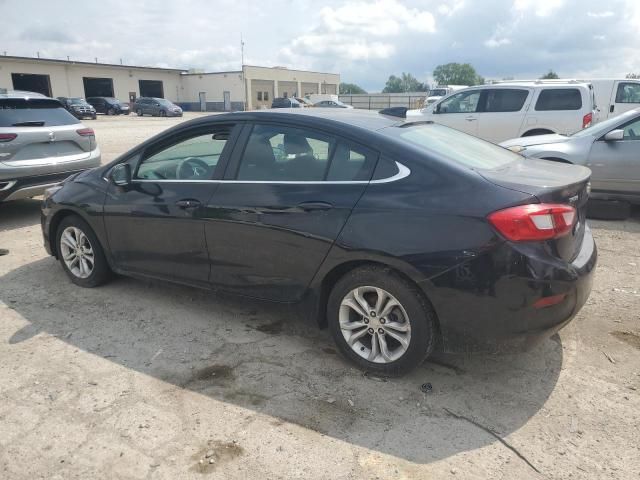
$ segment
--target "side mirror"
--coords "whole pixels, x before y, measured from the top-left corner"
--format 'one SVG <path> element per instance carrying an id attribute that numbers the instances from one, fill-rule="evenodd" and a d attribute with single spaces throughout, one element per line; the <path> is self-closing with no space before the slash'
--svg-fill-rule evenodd
<path id="1" fill-rule="evenodd" d="M 131 168 L 129 164 L 125 163 L 116 165 L 111 171 L 110 176 L 112 181 L 115 185 L 124 187 L 130 185 L 132 180 Z"/>
<path id="2" fill-rule="evenodd" d="M 604 139 L 606 141 L 618 141 L 623 140 L 624 136 L 624 130 L 622 129 L 615 129 L 605 134 Z"/>

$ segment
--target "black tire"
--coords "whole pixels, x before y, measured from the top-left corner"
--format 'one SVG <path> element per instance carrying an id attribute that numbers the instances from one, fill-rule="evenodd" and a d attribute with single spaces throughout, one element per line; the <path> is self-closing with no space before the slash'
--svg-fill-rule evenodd
<path id="1" fill-rule="evenodd" d="M 526 137 L 540 135 L 552 134 L 555 133 L 551 131 L 546 129 L 533 129 L 523 134 L 522 137 Z"/>
<path id="2" fill-rule="evenodd" d="M 111 116 L 116 114 L 115 109 L 113 108 L 109 108 L 106 113 L 107 113 L 107 115 Z"/>
<path id="3" fill-rule="evenodd" d="M 143 116 L 143 113 L 141 109 L 137 109 L 136 112 L 138 116 Z"/>
<path id="4" fill-rule="evenodd" d="M 83 287 L 90 288 L 99 286 L 107 282 L 112 277 L 112 273 L 104 255 L 104 252 L 99 241 L 91 228 L 83 219 L 76 215 L 71 215 L 64 218 L 60 223 L 57 229 L 56 236 L 56 243 L 57 255 L 62 267 L 73 283 Z M 61 243 L 61 236 L 67 227 L 74 227 L 82 231 L 88 239 L 94 254 L 94 265 L 91 274 L 84 279 L 74 274 L 68 267 L 63 258 Z"/>
<path id="5" fill-rule="evenodd" d="M 164 117 L 166 117 L 167 113 L 165 110 L 160 110 L 159 115 L 159 116 Z"/>
<path id="6" fill-rule="evenodd" d="M 626 220 L 631 214 L 631 206 L 628 202 L 615 200 L 606 200 L 592 199 L 588 201 L 587 212 L 587 216 L 592 219 L 609 220 Z"/>
<path id="7" fill-rule="evenodd" d="M 383 376 L 396 376 L 404 374 L 420 365 L 432 352 L 435 344 L 437 332 L 436 323 L 436 315 L 429 303 L 423 295 L 415 286 L 391 269 L 372 265 L 357 268 L 344 275 L 334 286 L 329 297 L 327 307 L 327 317 L 329 329 L 338 348 L 342 355 L 356 364 L 363 370 Z M 363 358 L 350 347 L 342 333 L 339 321 L 339 313 L 341 304 L 346 295 L 354 289 L 362 286 L 369 286 L 382 288 L 395 297 L 405 310 L 409 319 L 411 330 L 411 335 L 406 352 L 396 360 L 386 363 L 376 363 Z"/>

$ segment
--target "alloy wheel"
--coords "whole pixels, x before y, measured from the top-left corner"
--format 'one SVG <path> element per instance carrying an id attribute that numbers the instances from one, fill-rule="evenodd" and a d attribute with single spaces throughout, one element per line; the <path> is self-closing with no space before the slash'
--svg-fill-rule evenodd
<path id="1" fill-rule="evenodd" d="M 60 248 L 64 263 L 72 274 L 79 278 L 88 278 L 92 273 L 95 266 L 95 258 L 93 249 L 88 237 L 83 231 L 78 228 L 73 226 L 69 226 L 63 230 L 60 239 Z"/>
<path id="2" fill-rule="evenodd" d="M 397 360 L 404 355 L 409 347 L 411 338 L 411 324 L 405 309 L 395 297 L 385 290 L 374 286 L 362 286 L 351 290 L 342 300 L 339 311 L 339 326 L 345 340 L 352 350 L 361 357 L 373 363 L 389 363 Z"/>

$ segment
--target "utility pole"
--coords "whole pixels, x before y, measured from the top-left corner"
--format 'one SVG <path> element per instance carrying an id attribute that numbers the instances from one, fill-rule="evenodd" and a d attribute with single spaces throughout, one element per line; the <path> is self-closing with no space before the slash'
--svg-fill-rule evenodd
<path id="1" fill-rule="evenodd" d="M 241 52 L 241 75 L 244 86 L 244 106 L 243 110 L 245 110 L 246 111 L 248 107 L 247 102 L 248 95 L 247 94 L 248 85 L 247 87 L 247 81 L 245 77 L 244 64 L 244 43 L 242 35 L 242 31 L 240 34 Z"/>

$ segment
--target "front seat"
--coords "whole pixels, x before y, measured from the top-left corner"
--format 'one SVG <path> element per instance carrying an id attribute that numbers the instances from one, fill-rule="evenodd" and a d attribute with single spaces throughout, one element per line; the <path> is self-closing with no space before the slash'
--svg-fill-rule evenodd
<path id="1" fill-rule="evenodd" d="M 297 180 L 318 181 L 323 180 L 325 167 L 324 162 L 320 162 L 315 159 L 314 153 L 312 148 L 308 141 L 304 136 L 296 134 L 285 134 L 283 141 L 284 150 L 288 157 L 294 157 L 286 163 L 286 175 L 293 180 Z"/>
<path id="2" fill-rule="evenodd" d="M 254 137 L 252 136 L 246 146 L 238 174 L 238 179 L 247 180 L 272 180 L 275 173 L 275 168 L 276 162 L 272 147 L 268 139 L 263 137 Z"/>

